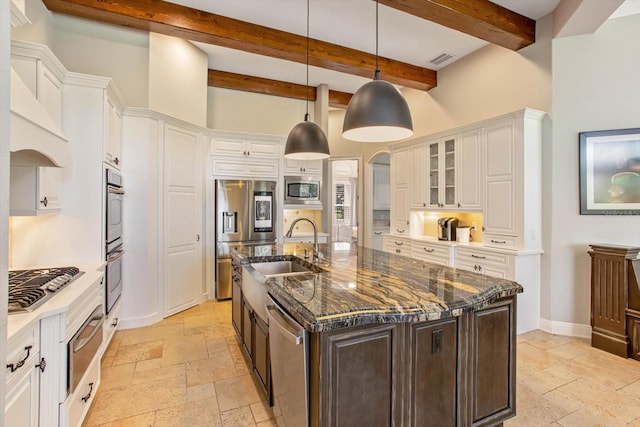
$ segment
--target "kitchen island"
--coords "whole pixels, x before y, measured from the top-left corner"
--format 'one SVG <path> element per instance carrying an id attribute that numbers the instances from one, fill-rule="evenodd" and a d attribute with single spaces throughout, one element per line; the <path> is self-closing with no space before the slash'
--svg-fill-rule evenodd
<path id="1" fill-rule="evenodd" d="M 312 258 L 309 245 L 246 246 L 234 251 L 234 324 L 246 346 L 252 346 L 252 358 L 259 359 L 266 381 L 264 385 L 269 390 L 269 354 L 264 359 L 255 351 L 268 342 L 259 304 L 247 285 L 254 280 L 306 331 L 307 349 L 305 376 L 307 380 L 308 418 L 310 426 L 394 425 L 399 426 L 495 425 L 515 415 L 515 323 L 516 295 L 524 290 L 517 283 L 344 243 L 320 245 L 321 258 Z M 266 277 L 250 264 L 289 260 L 312 271 Z M 252 321 L 252 331 L 260 330 L 247 341 L 247 320 Z M 276 406 L 278 384 L 274 384 Z"/>

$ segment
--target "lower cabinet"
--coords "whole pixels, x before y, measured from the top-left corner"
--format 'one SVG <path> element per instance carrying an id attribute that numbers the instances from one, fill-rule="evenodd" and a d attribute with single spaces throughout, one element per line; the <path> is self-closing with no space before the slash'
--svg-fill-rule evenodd
<path id="1" fill-rule="evenodd" d="M 253 372 L 262 388 L 268 402 L 271 402 L 271 373 L 269 353 L 269 347 L 268 324 L 258 316 L 253 308 L 242 295 L 242 267 L 234 260 L 232 264 L 232 324 L 245 353 L 250 361 Z"/>
<path id="2" fill-rule="evenodd" d="M 40 369 L 34 366 L 39 363 L 40 356 L 39 339 L 39 325 L 11 340 L 7 348 L 13 350 L 8 352 L 7 357 L 6 397 L 4 421 L 4 426 L 29 427 L 38 427 L 39 414 L 40 376 Z"/>
<path id="3" fill-rule="evenodd" d="M 515 415 L 515 343 L 515 296 L 498 301 L 483 309 L 456 317 L 428 322 L 372 325 L 344 329 L 310 335 L 309 388 L 310 410 L 310 426 L 348 426 L 355 425 L 378 426 L 400 425 L 405 426 L 490 426 L 498 424 Z"/>

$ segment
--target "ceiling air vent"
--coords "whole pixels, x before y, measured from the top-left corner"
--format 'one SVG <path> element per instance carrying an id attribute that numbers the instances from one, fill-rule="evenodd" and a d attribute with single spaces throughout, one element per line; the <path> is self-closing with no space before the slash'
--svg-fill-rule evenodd
<path id="1" fill-rule="evenodd" d="M 443 53 L 428 62 L 434 65 L 440 65 L 445 62 L 452 58 L 453 58 L 453 56 L 445 53 Z"/>

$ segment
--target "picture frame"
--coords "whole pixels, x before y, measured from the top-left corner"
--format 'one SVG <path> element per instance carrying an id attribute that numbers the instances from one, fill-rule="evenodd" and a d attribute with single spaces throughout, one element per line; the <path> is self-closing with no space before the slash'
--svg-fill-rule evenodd
<path id="1" fill-rule="evenodd" d="M 640 215 L 640 128 L 583 132 L 579 132 L 580 208 L 580 215 Z"/>

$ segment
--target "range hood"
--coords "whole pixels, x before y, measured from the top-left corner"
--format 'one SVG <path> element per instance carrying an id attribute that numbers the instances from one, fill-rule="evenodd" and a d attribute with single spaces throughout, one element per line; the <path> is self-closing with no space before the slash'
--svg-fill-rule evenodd
<path id="1" fill-rule="evenodd" d="M 26 150 L 39 152 L 50 162 L 49 166 L 65 167 L 68 163 L 69 153 L 67 140 L 60 128 L 44 109 L 13 68 L 11 68 L 11 89 L 10 102 L 11 110 L 10 133 L 10 151 L 13 153 Z"/>

